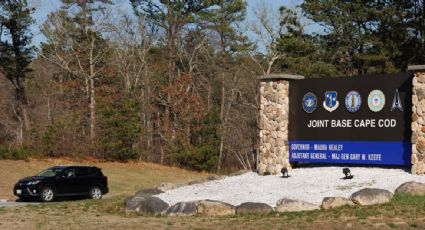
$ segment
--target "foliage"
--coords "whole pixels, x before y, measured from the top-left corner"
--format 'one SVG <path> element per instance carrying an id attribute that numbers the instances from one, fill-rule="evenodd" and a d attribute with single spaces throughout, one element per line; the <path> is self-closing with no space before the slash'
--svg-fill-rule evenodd
<path id="1" fill-rule="evenodd" d="M 419 19 L 423 13 L 423 1 L 348 1 L 334 0 L 330 1 L 316 0 L 305 0 L 301 6 L 307 17 L 324 29 L 324 33 L 315 35 L 321 41 L 321 51 L 327 58 L 328 63 L 336 69 L 338 75 L 363 75 L 369 73 L 384 73 L 400 71 L 404 71 L 409 63 L 417 62 L 419 56 L 423 56 L 424 41 L 419 37 L 423 37 L 423 21 Z"/>
<path id="2" fill-rule="evenodd" d="M 102 117 L 100 127 L 100 131 L 99 144 L 98 148 L 105 159 L 125 161 L 131 159 L 137 159 L 141 153 L 141 147 L 139 143 L 139 137 L 142 131 L 139 111 L 140 103 L 132 98 L 122 98 L 102 107 L 101 114 Z"/>
<path id="3" fill-rule="evenodd" d="M 31 44 L 32 35 L 30 31 L 30 27 L 33 21 L 31 14 L 35 9 L 29 8 L 26 0 L 8 0 L 0 2 L 0 24 L 2 28 L 0 35 L 0 67 L 5 75 L 17 89 L 24 86 L 18 86 L 22 84 L 26 73 L 30 72 L 29 65 L 33 56 L 34 47 Z M 22 95 L 17 95 L 20 100 Z"/>
<path id="4" fill-rule="evenodd" d="M 191 138 L 193 144 L 186 146 L 180 141 L 175 142 L 172 149 L 174 161 L 181 167 L 203 171 L 213 171 L 218 163 L 220 137 L 218 128 L 219 120 L 219 116 L 217 112 L 213 112 L 208 115 L 204 121 L 201 129 L 193 134 Z"/>
<path id="5" fill-rule="evenodd" d="M 42 133 L 41 137 L 42 151 L 48 156 L 56 156 L 59 154 L 55 151 L 57 151 L 58 147 L 57 143 L 61 143 L 59 142 L 61 132 L 64 128 L 62 124 L 58 123 L 54 124 L 51 124 L 47 126 L 45 131 Z"/>
<path id="6" fill-rule="evenodd" d="M 5 159 L 14 160 L 24 160 L 35 156 L 34 152 L 31 148 L 31 147 L 26 146 L 10 147 L 2 145 L 0 145 L 0 159 L 5 160 Z"/>

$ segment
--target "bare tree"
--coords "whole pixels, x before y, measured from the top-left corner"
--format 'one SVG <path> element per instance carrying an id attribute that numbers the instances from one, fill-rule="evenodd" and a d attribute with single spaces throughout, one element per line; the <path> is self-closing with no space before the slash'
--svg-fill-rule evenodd
<path id="1" fill-rule="evenodd" d="M 49 15 L 41 30 L 48 40 L 44 50 L 40 55 L 47 60 L 55 64 L 67 72 L 84 80 L 86 88 L 85 90 L 89 103 L 89 119 L 90 139 L 93 141 L 96 136 L 96 79 L 103 74 L 106 66 L 105 60 L 110 51 L 109 43 L 101 36 L 110 31 L 111 27 L 109 19 L 110 12 L 108 9 L 99 7 L 94 3 L 83 2 L 76 5 L 80 8 L 75 15 L 68 10 L 62 9 Z M 84 19 L 77 19 L 81 17 Z"/>
<path id="2" fill-rule="evenodd" d="M 265 1 L 254 10 L 255 20 L 249 26 L 250 31 L 256 35 L 258 49 L 264 49 L 265 64 L 256 57 L 262 56 L 258 50 L 250 52 L 250 55 L 254 61 L 262 71 L 265 76 L 271 73 L 273 64 L 280 58 L 282 58 L 283 54 L 277 50 L 277 43 L 279 38 L 283 31 L 283 28 L 280 23 L 281 18 L 279 13 L 280 12 L 270 6 Z"/>

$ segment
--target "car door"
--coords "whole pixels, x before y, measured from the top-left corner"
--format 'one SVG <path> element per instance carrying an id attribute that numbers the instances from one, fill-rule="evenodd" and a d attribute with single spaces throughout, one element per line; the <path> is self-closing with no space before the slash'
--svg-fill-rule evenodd
<path id="1" fill-rule="evenodd" d="M 75 179 L 78 181 L 78 186 L 74 189 L 76 189 L 76 193 L 81 194 L 88 194 L 91 184 L 91 177 L 89 174 L 89 168 L 85 167 L 78 167 L 75 169 L 76 177 Z"/>
<path id="2" fill-rule="evenodd" d="M 65 168 L 57 179 L 56 185 L 57 189 L 57 195 L 69 195 L 77 193 L 78 182 L 76 181 L 75 172 L 75 168 Z"/>

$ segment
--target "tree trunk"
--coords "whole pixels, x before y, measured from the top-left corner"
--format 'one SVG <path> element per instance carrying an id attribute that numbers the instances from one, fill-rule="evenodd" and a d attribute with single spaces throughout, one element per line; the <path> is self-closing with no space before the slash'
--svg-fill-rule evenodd
<path id="1" fill-rule="evenodd" d="M 89 60 L 90 75 L 88 76 L 89 86 L 89 95 L 90 99 L 89 100 L 90 120 L 90 140 L 92 145 L 93 145 L 95 140 L 96 134 L 96 129 L 95 131 L 96 125 L 96 113 L 95 82 L 95 65 L 94 54 L 93 54 L 95 46 L 95 39 L 96 38 L 92 37 L 91 45 L 90 49 Z"/>
<path id="2" fill-rule="evenodd" d="M 96 102 L 95 97 L 94 78 L 92 77 L 89 78 L 90 88 L 90 101 L 89 105 L 90 113 L 90 139 L 93 145 L 96 135 L 95 129 L 96 125 Z"/>
<path id="3" fill-rule="evenodd" d="M 30 121 L 28 111 L 27 104 L 22 104 L 21 107 L 22 112 L 22 116 L 24 128 L 25 131 L 29 131 L 30 129 Z"/>
<path id="4" fill-rule="evenodd" d="M 162 165 L 164 163 L 165 155 L 164 150 L 162 144 L 162 137 L 161 133 L 160 133 L 159 138 L 160 155 L 160 164 Z M 158 132 L 159 132 L 161 132 L 160 115 L 161 114 L 157 113 L 157 122 Z"/>
<path id="5" fill-rule="evenodd" d="M 217 167 L 217 173 L 220 172 L 221 168 L 221 164 L 223 156 L 224 145 L 225 125 L 225 117 L 224 119 L 225 113 L 225 74 L 223 71 L 221 79 L 222 86 L 221 87 L 221 97 L 220 116 L 220 125 L 221 133 L 220 138 L 219 157 Z"/>
<path id="6" fill-rule="evenodd" d="M 170 120 L 171 118 L 170 110 L 171 100 L 172 100 L 171 95 L 169 91 L 171 89 L 174 78 L 175 58 L 176 60 L 175 53 L 175 35 L 173 25 L 175 24 L 171 24 L 168 28 L 167 35 L 167 43 L 168 61 L 167 65 L 168 79 L 168 84 L 169 90 L 165 93 L 167 93 L 167 104 L 165 107 L 165 117 L 164 119 L 168 121 L 165 123 L 171 124 Z M 168 14 L 172 12 L 170 8 Z"/>
<path id="7" fill-rule="evenodd" d="M 53 120 L 51 115 L 51 111 L 50 98 L 48 95 L 46 100 L 47 114 L 47 120 L 51 123 L 53 123 Z"/>
<path id="8" fill-rule="evenodd" d="M 16 97 L 18 101 L 18 114 L 21 118 L 23 123 L 23 127 L 25 131 L 29 131 L 30 129 L 30 124 L 27 106 L 28 106 L 28 102 L 24 84 L 23 80 L 25 76 L 24 77 L 24 73 L 18 73 L 18 75 L 16 78 Z"/>

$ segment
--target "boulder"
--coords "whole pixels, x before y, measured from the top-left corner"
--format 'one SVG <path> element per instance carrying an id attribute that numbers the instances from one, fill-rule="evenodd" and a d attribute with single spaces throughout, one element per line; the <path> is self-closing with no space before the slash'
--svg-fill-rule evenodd
<path id="1" fill-rule="evenodd" d="M 146 197 L 140 196 L 131 196 L 133 197 L 129 197 L 124 200 L 124 204 L 126 212 L 127 211 L 136 211 L 139 205 L 142 200 L 146 199 Z"/>
<path id="2" fill-rule="evenodd" d="M 272 212 L 273 210 L 273 209 L 270 205 L 263 203 L 250 202 L 246 202 L 241 204 L 236 207 L 236 214 L 267 214 Z"/>
<path id="3" fill-rule="evenodd" d="M 335 208 L 348 205 L 349 206 L 353 206 L 354 204 L 352 200 L 342 197 L 325 197 L 322 202 L 322 205 L 323 209 L 328 209 Z"/>
<path id="4" fill-rule="evenodd" d="M 135 196 L 148 197 L 153 196 L 158 194 L 163 193 L 163 191 L 157 188 L 149 188 L 147 189 L 143 189 L 137 192 L 136 192 Z"/>
<path id="5" fill-rule="evenodd" d="M 387 190 L 374 188 L 366 188 L 353 193 L 350 197 L 350 198 L 355 204 L 364 205 L 369 205 L 380 204 L 390 202 L 393 196 L 393 194 Z"/>
<path id="6" fill-rule="evenodd" d="M 136 196 L 126 202 L 126 210 L 129 211 L 134 211 L 150 215 L 159 215 L 163 214 L 167 210 L 169 206 L 168 204 L 157 197 L 150 197 Z"/>
<path id="7" fill-rule="evenodd" d="M 222 175 L 212 175 L 210 176 L 209 176 L 206 178 L 208 182 L 209 181 L 220 180 L 226 178 L 226 176 Z"/>
<path id="8" fill-rule="evenodd" d="M 197 211 L 197 202 L 179 202 L 174 205 L 168 208 L 166 212 L 167 215 L 172 216 L 191 216 L 196 215 Z"/>
<path id="9" fill-rule="evenodd" d="M 292 212 L 307 211 L 320 209 L 319 205 L 312 204 L 307 202 L 283 198 L 277 202 L 275 209 L 275 211 L 280 212 Z"/>
<path id="10" fill-rule="evenodd" d="M 224 202 L 211 200 L 201 200 L 200 202 L 199 200 L 197 207 L 197 211 L 198 215 L 205 216 L 223 216 L 234 215 L 235 213 L 235 208 L 234 206 Z"/>
<path id="11" fill-rule="evenodd" d="M 412 181 L 404 183 L 398 187 L 395 191 L 396 194 L 401 194 L 414 195 L 421 196 L 425 195 L 425 184 L 423 183 L 415 182 Z"/>
<path id="12" fill-rule="evenodd" d="M 192 185 L 206 183 L 204 182 L 210 181 L 206 178 L 203 178 L 199 179 L 192 181 L 189 182 L 188 185 Z"/>
<path id="13" fill-rule="evenodd" d="M 177 184 L 171 183 L 161 183 L 159 187 L 157 188 L 163 192 L 165 192 L 169 190 L 172 190 L 183 186 L 186 184 L 178 183 Z"/>

